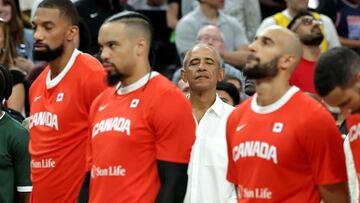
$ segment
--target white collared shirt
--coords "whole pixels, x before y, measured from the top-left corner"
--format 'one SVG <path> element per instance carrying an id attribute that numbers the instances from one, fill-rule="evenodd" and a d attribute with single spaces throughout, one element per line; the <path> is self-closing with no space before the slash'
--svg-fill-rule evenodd
<path id="1" fill-rule="evenodd" d="M 206 112 L 198 124 L 195 118 L 197 126 L 196 129 L 196 140 L 192 148 L 192 149 L 188 171 L 188 179 L 187 190 L 184 203 L 220 203 L 229 202 L 230 198 L 233 196 L 234 186 L 227 181 L 226 178 L 228 159 L 227 155 L 226 132 L 226 122 L 229 115 L 235 108 L 223 102 L 217 95 L 214 103 Z"/>

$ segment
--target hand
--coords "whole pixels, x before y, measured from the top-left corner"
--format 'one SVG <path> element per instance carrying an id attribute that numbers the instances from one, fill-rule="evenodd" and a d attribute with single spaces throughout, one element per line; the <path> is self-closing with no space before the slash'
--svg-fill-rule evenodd
<path id="1" fill-rule="evenodd" d="M 15 65 L 15 66 L 19 68 L 27 73 L 29 73 L 35 66 L 33 62 L 32 61 L 32 60 L 21 57 L 17 57 L 14 59 Z"/>

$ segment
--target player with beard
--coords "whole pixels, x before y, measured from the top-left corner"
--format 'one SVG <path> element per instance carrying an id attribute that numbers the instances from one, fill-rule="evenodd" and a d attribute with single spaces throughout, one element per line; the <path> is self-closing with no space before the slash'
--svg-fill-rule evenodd
<path id="1" fill-rule="evenodd" d="M 345 141 L 344 146 L 346 157 L 351 198 L 353 202 L 358 202 L 360 193 L 359 189 L 360 159 L 360 83 L 360 56 L 354 51 L 349 48 L 343 47 L 332 49 L 322 55 L 317 62 L 315 72 L 315 87 L 319 94 L 329 105 L 340 108 L 342 112 L 346 115 L 346 125 L 348 130 L 348 134 Z"/>
<path id="2" fill-rule="evenodd" d="M 77 50 L 73 41 L 78 34 L 78 19 L 76 11 L 70 0 L 44 0 L 39 4 L 32 22 L 34 29 L 34 59 L 47 61 L 48 65 L 30 87 L 30 101 L 31 107 L 29 125 L 30 134 L 31 174 L 33 185 L 33 190 L 31 194 L 31 202 L 37 203 L 50 202 L 76 202 L 85 173 L 87 147 L 89 142 L 88 115 L 91 103 L 100 92 L 106 88 L 105 73 L 100 63 L 94 58 Z"/>
<path id="3" fill-rule="evenodd" d="M 314 80 L 315 64 L 321 53 L 320 45 L 324 37 L 324 36 L 320 28 L 321 21 L 315 20 L 311 13 L 307 11 L 302 11 L 294 17 L 288 26 L 288 28 L 297 34 L 302 44 L 302 48 L 303 54 L 299 64 L 296 68 L 290 79 L 290 84 L 299 87 L 302 91 L 317 94 L 314 84 Z"/>
<path id="4" fill-rule="evenodd" d="M 183 94 L 168 80 L 157 72 L 151 71 L 149 60 L 149 54 L 152 37 L 152 27 L 149 20 L 144 15 L 134 12 L 125 11 L 111 17 L 104 22 L 100 29 L 98 39 L 101 51 L 100 55 L 104 66 L 108 73 L 108 81 L 110 85 L 117 84 L 116 86 L 109 88 L 96 98 L 91 107 L 90 113 L 92 156 L 92 166 L 90 186 L 90 202 L 107 202 L 130 203 L 144 202 L 173 203 L 183 202 L 187 183 L 187 169 L 192 145 L 195 139 L 195 125 L 190 104 Z"/>
<path id="5" fill-rule="evenodd" d="M 237 186 L 239 202 L 303 202 L 318 203 L 322 199 L 325 203 L 332 202 L 348 202 L 348 196 L 346 182 L 345 160 L 342 151 L 342 139 L 333 118 L 322 105 L 301 91 L 296 87 L 289 84 L 289 78 L 302 57 L 301 44 L 297 36 L 286 28 L 275 26 L 266 29 L 255 37 L 255 41 L 249 45 L 250 54 L 243 71 L 248 78 L 256 80 L 256 91 L 255 95 L 241 104 L 230 116 L 227 123 L 227 137 L 229 161 L 227 179 Z"/>

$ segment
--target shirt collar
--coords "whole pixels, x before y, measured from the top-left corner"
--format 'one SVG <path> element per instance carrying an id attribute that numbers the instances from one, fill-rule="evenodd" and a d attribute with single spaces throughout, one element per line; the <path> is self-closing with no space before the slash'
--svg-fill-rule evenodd
<path id="1" fill-rule="evenodd" d="M 142 87 L 151 79 L 158 75 L 159 75 L 159 73 L 155 71 L 151 71 L 153 72 L 150 72 L 137 81 L 127 86 L 123 87 L 122 88 L 121 83 L 120 81 L 116 87 L 118 96 L 119 95 L 123 95 L 134 91 Z"/>
<path id="2" fill-rule="evenodd" d="M 79 50 L 75 49 L 74 50 L 69 60 L 62 71 L 58 74 L 55 78 L 51 79 L 51 68 L 48 72 L 46 79 L 46 85 L 47 89 L 50 89 L 60 83 L 60 82 L 65 76 L 69 71 L 75 62 L 75 61 L 77 57 L 81 52 Z"/>
<path id="3" fill-rule="evenodd" d="M 216 93 L 216 98 L 214 103 L 213 104 L 209 109 L 210 110 L 211 110 L 219 117 L 221 117 L 223 110 L 223 105 L 224 103 L 218 95 Z"/>

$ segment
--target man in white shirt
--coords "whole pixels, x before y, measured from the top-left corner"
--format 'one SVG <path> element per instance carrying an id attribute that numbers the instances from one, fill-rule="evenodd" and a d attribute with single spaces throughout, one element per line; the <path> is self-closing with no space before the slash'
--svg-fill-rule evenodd
<path id="1" fill-rule="evenodd" d="M 223 79 L 224 72 L 220 65 L 220 57 L 216 50 L 210 46 L 205 44 L 197 44 L 186 53 L 184 60 L 184 68 L 182 72 L 182 79 L 189 84 L 190 90 L 189 99 L 192 106 L 193 114 L 197 125 L 196 130 L 196 140 L 193 146 L 188 171 L 189 178 L 184 203 L 218 203 L 229 202 L 231 199 L 236 202 L 234 186 L 226 180 L 226 173 L 228 160 L 227 157 L 227 150 L 225 133 L 226 131 L 226 121 L 228 116 L 234 108 L 222 101 L 216 93 L 216 84 Z"/>
<path id="2" fill-rule="evenodd" d="M 275 14 L 264 19 L 257 30 L 257 34 L 259 34 L 266 28 L 272 25 L 278 25 L 283 27 L 287 27 L 287 26 L 293 18 L 296 15 L 300 12 L 308 9 L 308 0 L 286 0 L 287 8 L 281 12 Z M 321 28 L 323 31 L 325 39 L 321 46 L 323 52 L 331 48 L 340 46 L 339 38 L 335 27 L 333 23 L 329 17 L 325 15 L 314 12 L 311 12 L 314 18 L 322 23 Z"/>

